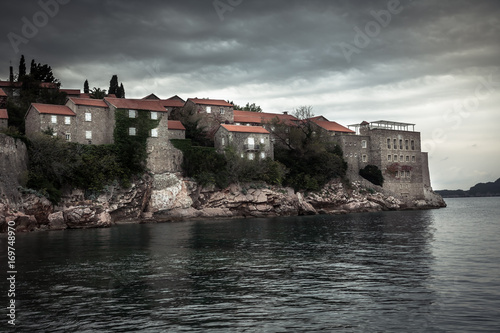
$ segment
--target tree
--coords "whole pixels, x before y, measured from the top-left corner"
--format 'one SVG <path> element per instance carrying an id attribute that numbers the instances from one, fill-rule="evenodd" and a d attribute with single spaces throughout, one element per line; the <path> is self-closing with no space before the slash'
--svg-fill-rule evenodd
<path id="1" fill-rule="evenodd" d="M 85 80 L 84 85 L 84 93 L 89 94 L 90 92 L 88 80 Z"/>
<path id="2" fill-rule="evenodd" d="M 125 98 L 125 90 L 123 85 L 121 82 L 120 86 L 117 91 L 116 96 L 116 97 L 121 98 Z"/>
<path id="3" fill-rule="evenodd" d="M 9 68 L 10 72 L 9 77 L 9 81 L 12 83 L 14 80 L 13 68 L 11 65 Z"/>
<path id="4" fill-rule="evenodd" d="M 250 104 L 251 103 L 248 103 L 243 107 L 234 103 L 232 100 L 230 103 L 231 105 L 232 103 L 234 110 L 248 111 L 255 112 L 263 112 L 262 108 L 254 103 Z"/>
<path id="5" fill-rule="evenodd" d="M 20 61 L 19 68 L 18 81 L 21 81 L 22 79 L 26 74 L 26 65 L 24 55 L 22 55 Z"/>
<path id="6" fill-rule="evenodd" d="M 119 87 L 118 83 L 118 79 L 117 75 L 113 75 L 110 81 L 110 88 L 109 86 L 108 94 L 112 94 L 117 95 L 117 94 Z"/>
<path id="7" fill-rule="evenodd" d="M 90 93 L 90 98 L 95 99 L 103 99 L 105 96 L 106 98 L 106 90 L 102 90 L 99 88 L 93 87 Z"/>

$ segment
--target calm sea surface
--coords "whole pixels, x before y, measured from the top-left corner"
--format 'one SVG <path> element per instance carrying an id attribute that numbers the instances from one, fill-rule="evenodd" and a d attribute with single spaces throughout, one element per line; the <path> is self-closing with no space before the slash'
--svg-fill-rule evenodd
<path id="1" fill-rule="evenodd" d="M 143 225 L 122 225 L 107 229 L 77 230 L 20 234 L 16 238 L 16 331 L 24 332 L 500 332 L 500 198 L 447 199 L 448 208 L 438 210 L 368 213 L 334 216 L 319 216 L 263 219 L 219 220 Z M 7 269 L 7 240 L 3 236 L 0 240 L 1 284 L 0 298 L 2 310 L 0 330 L 9 331 L 6 313 L 8 287 L 5 276 Z"/>

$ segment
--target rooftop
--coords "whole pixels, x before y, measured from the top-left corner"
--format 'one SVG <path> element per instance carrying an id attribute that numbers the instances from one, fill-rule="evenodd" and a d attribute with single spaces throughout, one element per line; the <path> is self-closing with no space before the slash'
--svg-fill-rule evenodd
<path id="1" fill-rule="evenodd" d="M 390 130 L 407 131 L 415 131 L 414 126 L 415 128 L 415 124 L 391 121 L 383 120 L 379 120 L 377 121 L 373 121 L 369 123 L 365 121 L 364 121 L 360 124 L 358 124 L 348 125 L 349 128 L 353 126 L 356 130 L 357 133 L 359 127 L 363 126 L 368 125 L 370 129 L 379 129 Z M 411 127 L 413 128 L 410 130 L 410 126 Z"/>
<path id="2" fill-rule="evenodd" d="M 206 99 L 191 98 L 187 100 L 190 101 L 191 101 L 196 104 L 205 105 L 218 106 L 233 107 L 233 105 L 224 100 Z"/>
<path id="3" fill-rule="evenodd" d="M 248 111 L 234 110 L 234 122 L 253 123 L 259 123 L 268 122 L 276 118 L 279 122 L 290 123 L 298 120 L 297 118 L 291 115 L 287 114 L 269 113 Z"/>
<path id="4" fill-rule="evenodd" d="M 128 109 L 141 110 L 163 112 L 167 112 L 167 111 L 160 101 L 156 100 L 132 99 L 113 98 L 106 97 L 104 100 L 113 106 L 118 109 Z"/>
<path id="5" fill-rule="evenodd" d="M 269 133 L 265 128 L 258 126 L 252 126 L 234 125 L 222 124 L 221 126 L 230 132 L 251 133 L 269 134 Z"/>
<path id="6" fill-rule="evenodd" d="M 0 97 L 6 97 L 7 95 L 1 87 L 0 90 Z"/>
<path id="7" fill-rule="evenodd" d="M 356 132 L 339 124 L 333 121 L 315 120 L 313 119 L 312 121 L 319 126 L 324 129 L 328 131 L 335 132 L 351 133 L 355 133 Z"/>
<path id="8" fill-rule="evenodd" d="M 62 105 L 41 104 L 39 103 L 32 103 L 31 106 L 40 113 L 43 114 L 59 115 L 72 116 L 76 116 L 76 115 L 69 107 Z"/>
<path id="9" fill-rule="evenodd" d="M 93 106 L 98 107 L 102 107 L 106 108 L 109 106 L 104 102 L 105 101 L 100 99 L 80 98 L 70 97 L 69 100 L 70 100 L 76 105 Z"/>
<path id="10" fill-rule="evenodd" d="M 180 121 L 176 120 L 168 120 L 168 129 L 171 130 L 185 130 L 185 128 Z"/>
<path id="11" fill-rule="evenodd" d="M 8 116 L 7 109 L 0 109 L 0 119 L 8 119 Z"/>

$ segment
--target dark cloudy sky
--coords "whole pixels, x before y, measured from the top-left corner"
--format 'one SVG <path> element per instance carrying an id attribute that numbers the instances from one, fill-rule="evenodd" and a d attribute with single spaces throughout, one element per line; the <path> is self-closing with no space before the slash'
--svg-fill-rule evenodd
<path id="1" fill-rule="evenodd" d="M 83 88 L 84 79 L 88 79 L 91 87 L 108 88 L 111 75 L 117 74 L 125 87 L 128 98 L 141 98 L 150 93 L 166 98 L 176 94 L 184 98 L 201 97 L 230 100 L 238 104 L 254 102 L 268 112 L 280 112 L 311 104 L 315 113 L 346 125 L 380 119 L 415 123 L 430 156 L 432 182 L 435 189 L 466 189 L 478 182 L 492 181 L 500 177 L 500 18 L 500 0 L 449 0 L 445 1 L 425 0 L 356 1 L 338 0 L 212 0 L 202 1 L 58 0 L 59 8 L 54 7 L 55 0 L 27 1 L 0 1 L 1 9 L 0 18 L 0 79 L 7 79 L 10 60 L 17 69 L 20 55 L 24 54 L 28 63 L 33 59 L 51 65 L 64 88 Z M 36 32 L 26 26 L 34 23 Z M 50 4 L 45 11 L 41 3 Z"/>

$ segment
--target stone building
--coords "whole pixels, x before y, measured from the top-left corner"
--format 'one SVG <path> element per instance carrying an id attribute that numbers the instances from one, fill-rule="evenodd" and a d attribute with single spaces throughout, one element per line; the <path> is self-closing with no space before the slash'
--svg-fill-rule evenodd
<path id="1" fill-rule="evenodd" d="M 193 113 L 201 117 L 200 126 L 208 127 L 210 132 L 211 129 L 217 129 L 219 125 L 224 123 L 229 124 L 234 123 L 233 109 L 233 105 L 223 100 L 207 99 L 189 98 L 184 105 L 184 109 Z"/>
<path id="2" fill-rule="evenodd" d="M 414 124 L 386 121 L 365 122 L 348 126 L 356 128 L 355 135 L 337 135 L 333 138 L 343 149 L 344 157 L 348 164 L 348 175 L 351 180 L 359 178 L 359 170 L 368 165 L 375 165 L 381 170 L 384 177 L 384 189 L 403 199 L 424 199 L 425 187 L 430 188 L 430 182 L 427 153 L 421 151 L 421 142 L 420 133 L 414 130 Z"/>
<path id="3" fill-rule="evenodd" d="M 54 136 L 58 136 L 63 138 L 68 141 L 71 141 L 76 132 L 76 114 L 68 106 L 60 105 L 52 105 L 48 104 L 32 103 L 25 116 L 25 130 L 27 138 L 32 138 L 37 133 L 48 130 L 52 130 Z"/>
<path id="4" fill-rule="evenodd" d="M 168 120 L 168 130 L 169 134 L 168 135 L 169 139 L 185 139 L 186 130 L 185 128 L 180 121 L 174 120 Z"/>
<path id="5" fill-rule="evenodd" d="M 148 99 L 133 99 L 107 98 L 103 99 L 108 105 L 113 115 L 117 109 L 124 110 L 129 118 L 138 118 L 140 113 L 147 114 L 148 118 L 152 120 L 159 120 L 158 127 L 151 130 L 150 135 L 147 141 L 147 148 L 148 154 L 147 165 L 150 170 L 156 174 L 168 172 L 177 172 L 181 170 L 182 154 L 176 149 L 172 145 L 169 140 L 168 111 L 163 105 L 162 100 Z M 137 134 L 137 128 L 131 126 L 128 130 L 129 135 L 133 136 Z"/>
<path id="6" fill-rule="evenodd" d="M 66 104 L 76 115 L 74 130 L 69 141 L 71 141 L 83 144 L 111 144 L 114 142 L 113 133 L 115 119 L 114 118 L 114 114 L 103 100 L 95 99 L 73 98 L 68 98 Z"/>
<path id="7" fill-rule="evenodd" d="M 8 128 L 8 114 L 7 109 L 0 109 L 0 130 L 7 128 Z"/>
<path id="8" fill-rule="evenodd" d="M 215 148 L 222 153 L 227 146 L 233 146 L 242 158 L 248 158 L 249 160 L 270 158 L 274 160 L 274 150 L 270 132 L 261 126 L 252 126 L 234 125 L 222 124 L 219 128 L 215 135 Z"/>

